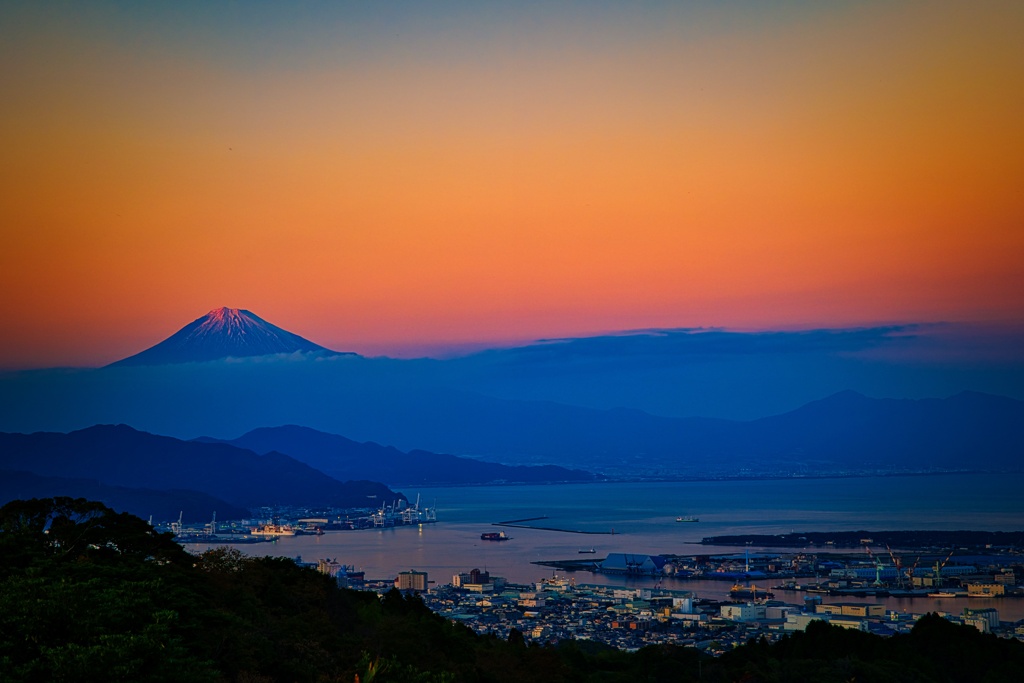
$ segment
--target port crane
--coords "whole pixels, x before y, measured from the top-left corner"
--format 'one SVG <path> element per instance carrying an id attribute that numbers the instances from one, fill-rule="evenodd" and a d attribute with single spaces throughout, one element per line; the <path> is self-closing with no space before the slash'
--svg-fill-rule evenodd
<path id="1" fill-rule="evenodd" d="M 914 588 L 914 574 L 921 560 L 921 555 L 917 556 L 911 566 L 907 567 L 904 565 L 902 556 L 896 554 L 886 543 L 886 548 L 890 556 L 897 571 L 896 579 L 898 587 L 910 589 Z"/>
<path id="2" fill-rule="evenodd" d="M 883 566 L 880 558 L 876 558 L 868 545 L 864 545 L 865 549 L 871 563 L 875 564 L 876 578 L 872 585 L 876 587 L 884 586 L 881 580 L 881 573 Z"/>
<path id="3" fill-rule="evenodd" d="M 180 535 L 183 530 L 183 511 L 179 511 L 179 517 L 177 522 L 172 522 L 170 526 L 171 530 L 174 535 Z"/>
<path id="4" fill-rule="evenodd" d="M 905 583 L 904 581 L 905 577 L 902 568 L 902 558 L 894 553 L 889 545 L 886 543 L 886 549 L 888 552 L 895 568 L 896 568 L 896 578 L 897 586 L 901 588 L 905 587 Z"/>
<path id="5" fill-rule="evenodd" d="M 937 587 L 941 586 L 943 582 L 941 572 L 955 552 L 955 548 L 954 547 L 940 564 L 937 560 L 935 566 L 935 575 L 934 580 Z"/>
<path id="6" fill-rule="evenodd" d="M 920 562 L 921 556 L 919 555 L 915 560 L 911 567 L 908 569 L 906 574 L 912 588 L 913 586 L 914 573 Z"/>

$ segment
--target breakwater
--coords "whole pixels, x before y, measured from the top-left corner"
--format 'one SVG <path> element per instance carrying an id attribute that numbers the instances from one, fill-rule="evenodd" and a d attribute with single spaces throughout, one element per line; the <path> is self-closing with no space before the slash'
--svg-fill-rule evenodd
<path id="1" fill-rule="evenodd" d="M 538 526 L 527 524 L 525 522 L 539 521 L 549 518 L 546 516 L 533 517 L 492 523 L 492 526 L 538 530 L 590 535 L 616 535 L 614 528 L 607 531 L 597 531 L 570 529 L 557 527 Z"/>
<path id="2" fill-rule="evenodd" d="M 813 546 L 820 548 L 854 548 L 866 545 L 887 545 L 904 549 L 947 549 L 952 547 L 981 551 L 1004 547 L 1024 547 L 1024 532 L 1020 531 L 921 530 L 901 531 L 859 531 L 810 531 L 771 535 L 755 534 L 726 535 L 706 537 L 700 542 L 704 545 L 719 545 L 734 546 L 751 545 L 763 547 L 798 548 Z"/>

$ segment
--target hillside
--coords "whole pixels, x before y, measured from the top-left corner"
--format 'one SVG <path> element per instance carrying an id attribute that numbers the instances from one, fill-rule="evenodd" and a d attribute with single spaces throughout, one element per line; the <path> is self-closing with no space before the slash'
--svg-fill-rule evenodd
<path id="1" fill-rule="evenodd" d="M 273 452 L 262 455 L 226 444 L 189 442 L 139 431 L 125 425 L 99 425 L 70 433 L 0 434 L 0 469 L 22 471 L 48 477 L 93 479 L 106 485 L 133 488 L 194 491 L 216 497 L 243 508 L 267 505 L 331 505 L 343 507 L 371 506 L 382 500 L 393 500 L 405 497 L 376 482 L 340 482 L 288 456 Z"/>

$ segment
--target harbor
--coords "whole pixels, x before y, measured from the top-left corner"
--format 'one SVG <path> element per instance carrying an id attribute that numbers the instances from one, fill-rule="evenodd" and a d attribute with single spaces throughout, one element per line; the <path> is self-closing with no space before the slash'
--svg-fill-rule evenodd
<path id="1" fill-rule="evenodd" d="M 882 602 L 888 609 L 924 611 L 957 610 L 991 601 L 1006 618 L 1024 618 L 1024 601 L 1011 594 L 999 597 L 938 597 L 954 588 L 950 582 L 940 587 L 922 586 L 904 596 L 893 586 L 885 596 L 874 585 L 877 567 L 862 547 L 840 549 L 826 543 L 790 548 L 774 548 L 767 545 L 707 545 L 700 542 L 707 537 L 850 532 L 861 538 L 860 529 L 941 529 L 947 518 L 947 503 L 983 484 L 992 503 L 1009 512 L 995 516 L 977 510 L 961 514 L 957 524 L 987 531 L 1017 531 L 1024 516 L 1024 500 L 1018 494 L 1023 478 L 950 475 L 900 478 L 718 482 L 622 482 L 585 485 L 460 487 L 426 489 L 421 498 L 437 502 L 436 523 L 358 528 L 356 533 L 326 528 L 323 536 L 302 535 L 237 546 L 245 554 L 304 558 L 310 561 L 330 556 L 373 577 L 394 577 L 396 572 L 412 568 L 445 577 L 468 567 L 479 567 L 518 583 L 527 584 L 561 569 L 533 562 L 565 561 L 566 573 L 580 581 L 606 585 L 657 586 L 693 591 L 702 598 L 728 600 L 731 586 L 750 584 L 769 589 L 778 599 L 799 601 L 808 596 L 830 597 L 812 590 L 843 590 L 831 598 L 851 602 Z M 667 558 L 671 573 L 644 576 L 593 572 L 595 564 L 613 553 L 660 555 Z M 922 578 L 949 554 L 949 546 L 921 554 L 913 575 Z M 941 571 L 951 579 L 956 565 L 983 569 L 986 564 L 958 550 Z M 778 577 L 729 578 L 727 571 L 745 572 L 745 552 L 751 556 L 751 570 L 767 572 L 769 563 L 779 571 Z M 833 569 L 859 570 L 864 577 L 845 578 L 846 586 L 826 586 Z M 891 546 L 905 571 L 914 566 L 918 551 Z M 614 535 L 579 535 L 529 528 L 533 526 L 594 531 L 616 530 Z M 884 546 L 871 545 L 873 554 L 883 562 L 882 581 L 893 564 Z M 504 529 L 511 540 L 497 543 L 481 540 L 481 533 Z M 700 515 L 699 524 L 675 523 L 681 509 Z M 311 511 L 296 509 L 281 520 L 312 517 Z M 197 553 L 216 544 L 198 541 L 186 546 Z M 1007 565 L 1024 565 L 1024 555 L 1006 555 Z M 495 522 L 517 523 L 527 528 L 494 527 Z M 787 577 L 795 558 L 800 572 Z M 809 559 L 813 554 L 819 563 L 817 575 Z M 269 521 L 273 510 L 258 512 Z M 819 511 L 827 505 L 830 512 L 823 516 Z M 984 581 L 994 583 L 995 573 Z"/>
<path id="2" fill-rule="evenodd" d="M 316 509 L 289 507 L 259 508 L 252 520 L 231 520 L 218 522 L 214 513 L 212 521 L 199 525 L 184 525 L 181 519 L 165 524 L 154 524 L 156 529 L 172 533 L 181 544 L 248 544 L 274 542 L 280 539 L 299 536 L 321 536 L 328 532 L 384 529 L 437 523 L 436 506 L 423 505 L 418 495 L 414 504 L 401 499 L 375 508 L 326 508 Z"/>

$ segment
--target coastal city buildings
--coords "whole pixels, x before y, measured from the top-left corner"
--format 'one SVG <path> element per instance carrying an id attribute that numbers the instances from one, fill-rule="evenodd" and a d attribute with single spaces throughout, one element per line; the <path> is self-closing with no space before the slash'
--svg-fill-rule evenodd
<path id="1" fill-rule="evenodd" d="M 1024 639 L 1024 622 L 1002 622 L 995 606 L 980 606 L 952 614 L 930 609 L 918 613 L 888 609 L 883 603 L 825 599 L 820 595 L 808 596 L 798 603 L 763 598 L 755 600 L 703 600 L 692 592 L 655 587 L 643 588 L 587 584 L 557 575 L 526 585 L 512 584 L 477 567 L 454 575 L 450 584 L 431 586 L 426 572 L 411 570 L 399 572 L 394 581 L 371 582 L 365 586 L 382 594 L 391 587 L 419 594 L 427 606 L 438 614 L 482 634 L 491 634 L 506 640 L 514 630 L 529 642 L 546 643 L 567 639 L 592 640 L 629 651 L 653 644 L 673 644 L 696 647 L 711 654 L 720 654 L 751 639 L 763 637 L 771 643 L 791 632 L 804 630 L 814 621 L 885 636 L 908 632 L 925 612 L 936 612 L 950 620 L 976 627 L 979 631 Z M 330 574 L 338 563 L 320 561 L 317 569 Z M 334 575 L 344 579 L 345 571 L 335 571 Z"/>
<path id="2" fill-rule="evenodd" d="M 1022 618 L 1024 562 L 1019 543 L 999 544 L 958 538 L 955 547 L 947 537 L 899 551 L 877 538 L 855 536 L 844 541 L 837 533 L 820 539 L 809 533 L 789 542 L 803 542 L 808 547 L 799 551 L 746 548 L 744 552 L 708 550 L 707 554 L 685 555 L 612 552 L 602 557 L 586 546 L 569 560 L 534 561 L 554 572 L 552 577 L 528 584 L 512 583 L 476 566 L 450 575 L 450 583 L 431 582 L 426 572 L 412 568 L 367 580 L 363 572 L 335 557 L 304 564 L 334 578 L 341 586 L 384 593 L 392 589 L 418 594 L 435 613 L 484 634 L 507 638 L 514 630 L 528 641 L 542 643 L 566 639 L 591 640 L 628 650 L 659 643 L 683 644 L 717 654 L 757 636 L 771 641 L 816 622 L 883 635 L 907 632 L 924 613 L 935 613 L 985 632 L 1024 640 L 1024 621 L 1002 620 Z M 314 516 L 305 510 L 267 510 L 266 519 L 284 520 L 300 534 L 347 533 L 346 529 L 373 528 L 372 517 L 378 513 L 396 524 L 405 524 L 402 513 L 408 510 L 411 522 L 423 509 L 417 504 L 366 511 L 361 515 L 335 513 Z M 251 527 L 243 524 L 238 534 L 225 524 L 194 530 L 189 537 L 201 535 L 205 543 L 245 543 Z M 601 577 L 602 585 L 587 582 L 587 577 Z M 261 536 L 251 542 L 266 542 Z"/>
<path id="3" fill-rule="evenodd" d="M 405 591 L 422 592 L 427 590 L 428 582 L 428 573 L 412 570 L 399 573 L 394 581 L 394 587 L 401 591 Z"/>

